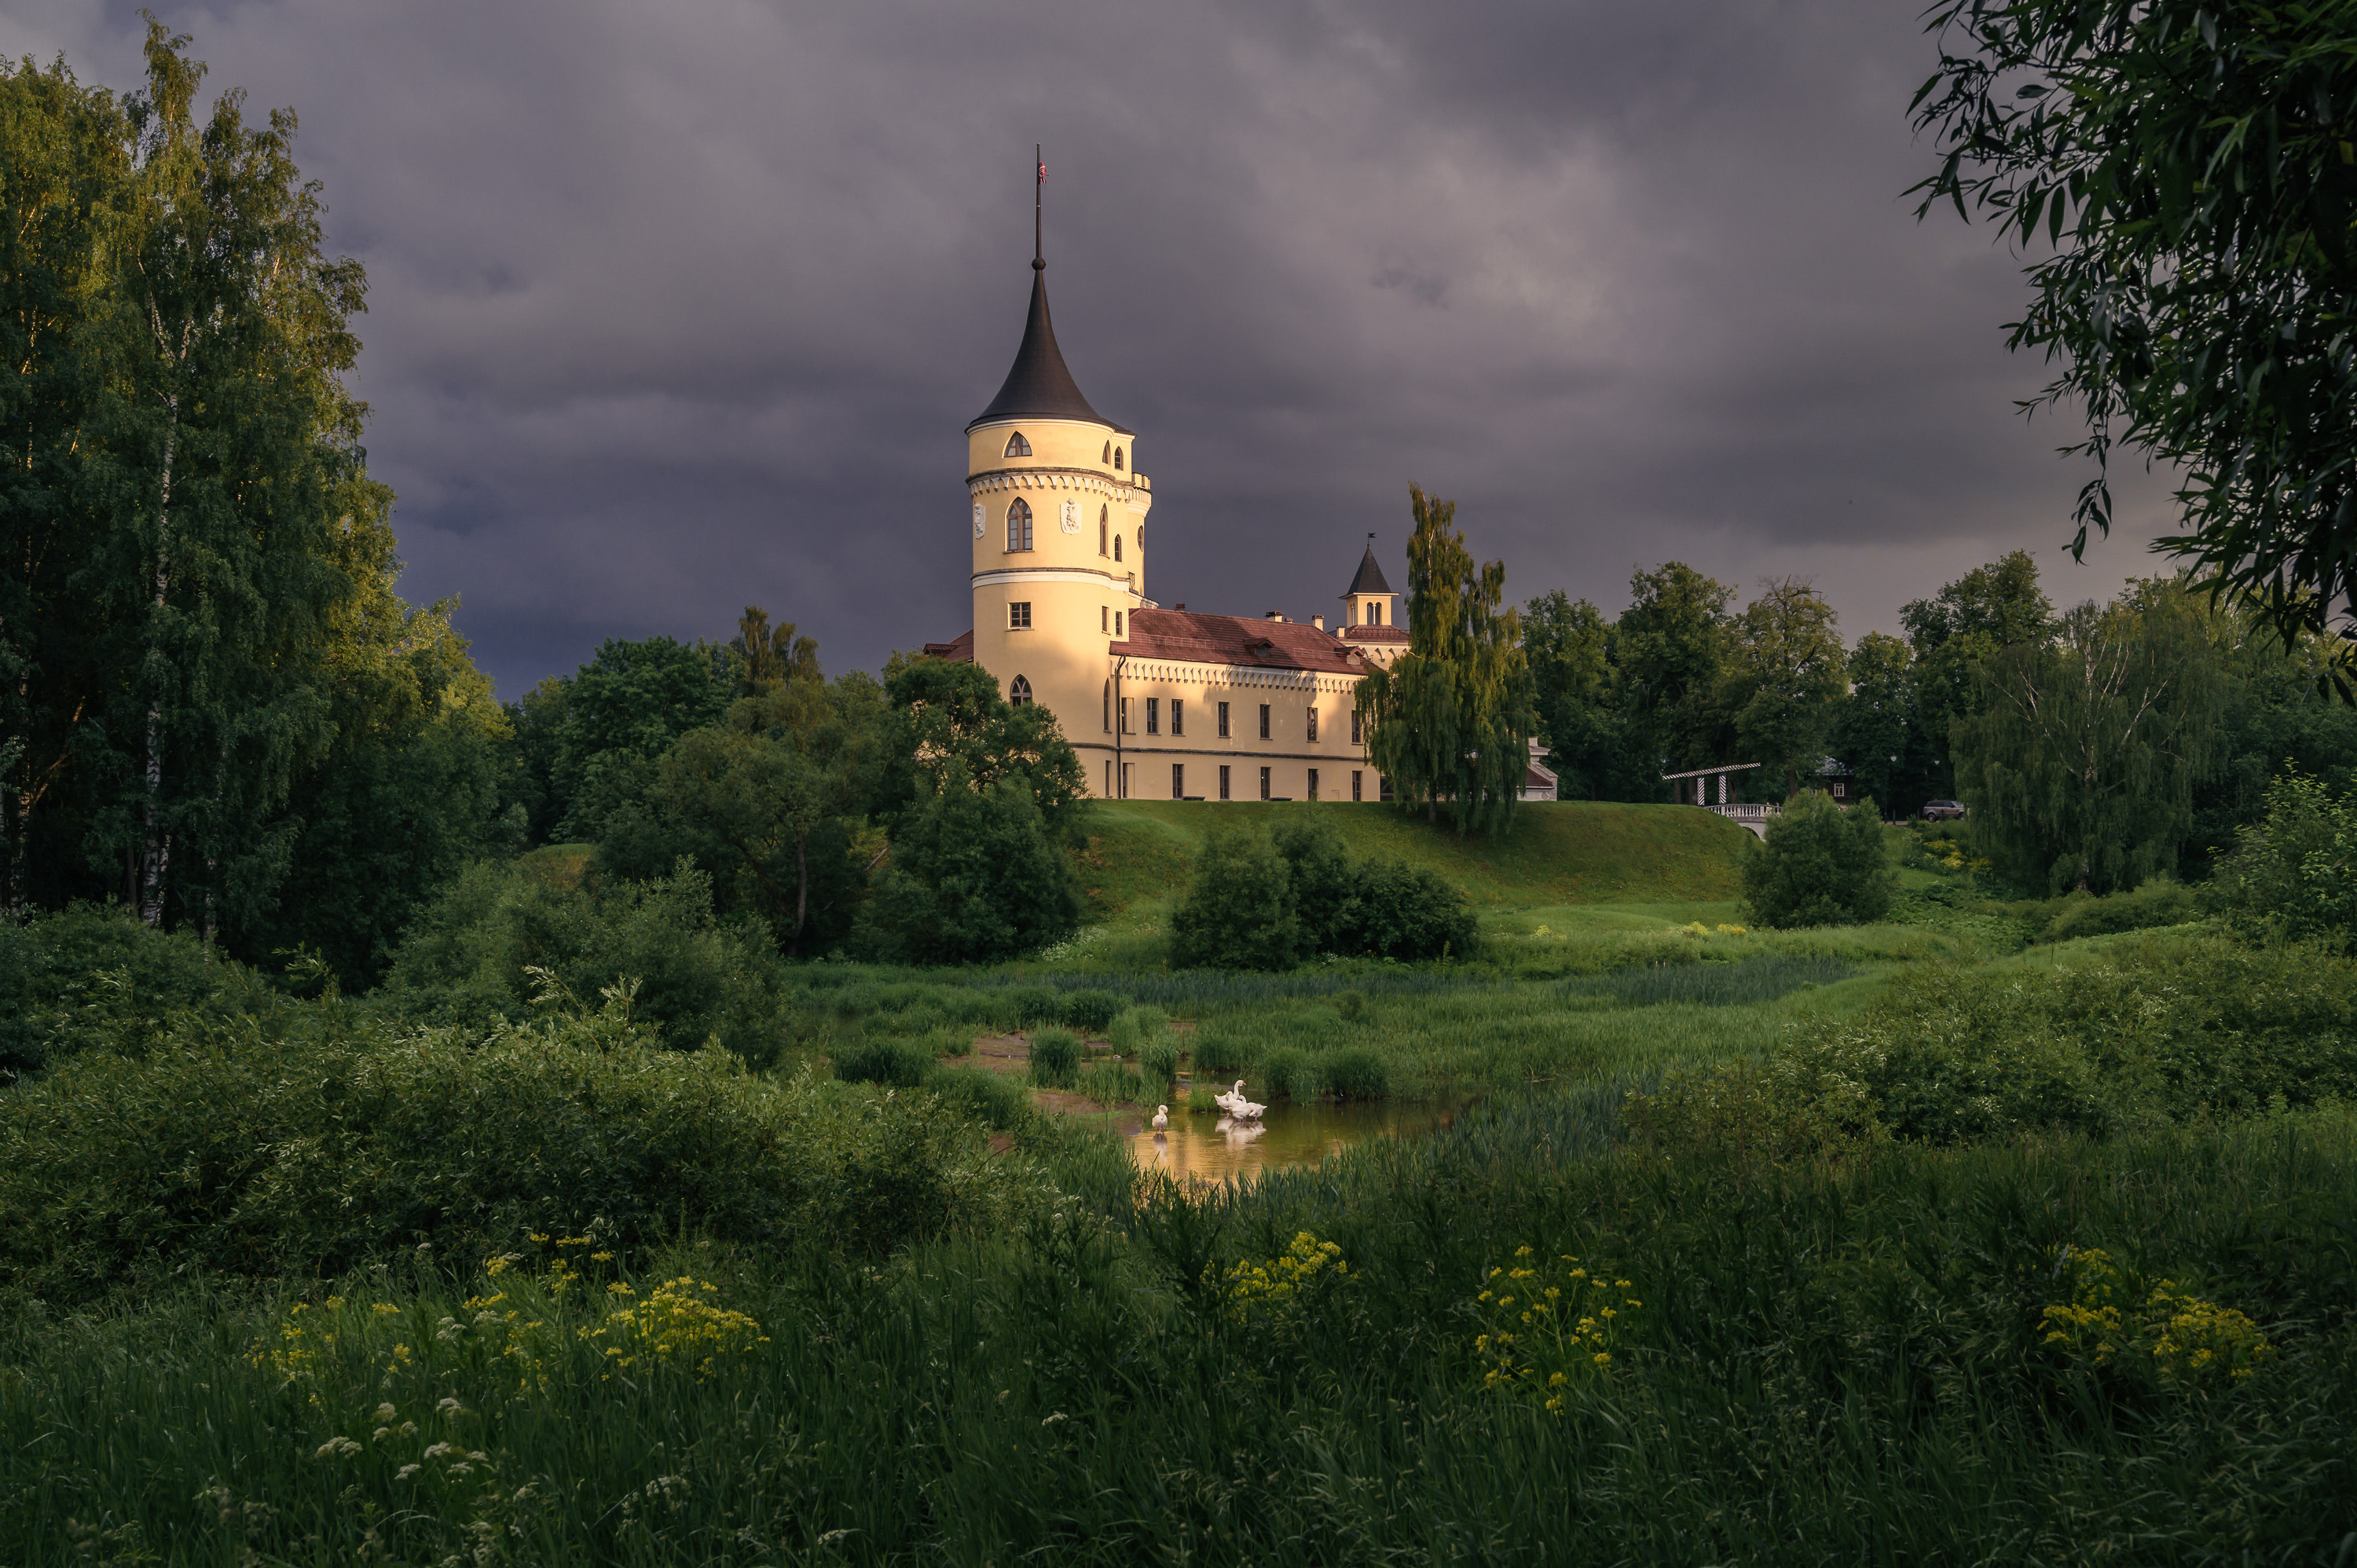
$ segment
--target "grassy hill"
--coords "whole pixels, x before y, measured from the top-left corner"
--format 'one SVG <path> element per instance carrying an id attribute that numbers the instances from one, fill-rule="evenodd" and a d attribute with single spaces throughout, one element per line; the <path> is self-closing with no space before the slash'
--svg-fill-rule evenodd
<path id="1" fill-rule="evenodd" d="M 1462 838 L 1386 806 L 1344 802 L 1208 802 L 1135 800 L 1097 804 L 1082 873 L 1092 908 L 1101 915 L 1144 899 L 1168 897 L 1186 883 L 1194 855 L 1214 826 L 1233 822 L 1272 825 L 1287 814 L 1318 813 L 1357 855 L 1394 858 L 1427 867 L 1464 889 L 1476 907 L 1494 908 L 1630 901 L 1724 901 L 1738 896 L 1741 863 L 1755 843 L 1747 830 L 1714 814 L 1684 806 L 1559 802 L 1523 805 L 1506 833 Z"/>

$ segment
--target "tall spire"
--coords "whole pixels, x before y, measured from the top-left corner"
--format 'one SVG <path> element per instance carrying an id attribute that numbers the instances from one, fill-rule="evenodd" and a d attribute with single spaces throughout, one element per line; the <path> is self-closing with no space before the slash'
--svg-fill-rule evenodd
<path id="1" fill-rule="evenodd" d="M 1082 393 L 1063 359 L 1053 332 L 1045 289 L 1041 194 L 1044 181 L 1044 161 L 1035 161 L 1035 233 L 1034 280 L 1026 328 L 1015 361 L 994 400 L 966 428 L 1005 418 L 1027 415 L 1088 421 L 1127 434 L 1096 412 Z"/>

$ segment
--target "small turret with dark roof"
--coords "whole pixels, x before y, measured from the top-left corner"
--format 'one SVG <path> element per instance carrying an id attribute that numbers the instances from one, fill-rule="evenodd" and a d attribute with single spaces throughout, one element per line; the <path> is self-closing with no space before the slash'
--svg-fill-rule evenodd
<path id="1" fill-rule="evenodd" d="M 1339 635 L 1343 641 L 1359 647 L 1370 656 L 1387 662 L 1409 639 L 1407 632 L 1396 626 L 1392 606 L 1394 595 L 1377 561 L 1372 547 L 1373 534 L 1370 533 L 1368 546 L 1351 585 L 1341 596 L 1346 604 L 1344 624 Z"/>

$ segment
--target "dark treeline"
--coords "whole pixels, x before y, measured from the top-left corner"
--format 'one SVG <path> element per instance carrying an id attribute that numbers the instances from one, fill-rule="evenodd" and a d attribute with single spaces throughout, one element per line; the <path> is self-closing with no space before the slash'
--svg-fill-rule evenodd
<path id="1" fill-rule="evenodd" d="M 1539 730 L 1566 799 L 1663 800 L 1662 773 L 1731 761 L 1764 765 L 1739 779 L 1747 800 L 1779 800 L 1835 775 L 1891 815 L 1911 815 L 1929 799 L 1963 798 L 1980 822 L 1978 841 L 2002 877 L 2034 895 L 2080 886 L 2104 892 L 2163 874 L 2200 876 L 2237 830 L 2259 818 L 2268 781 L 2291 768 L 2346 788 L 2357 768 L 2357 715 L 2330 694 L 2327 677 L 2339 639 L 2310 639 L 2289 650 L 2261 618 L 2163 578 L 2135 584 L 2113 604 L 2056 610 L 2029 554 L 2017 551 L 1902 607 L 1903 638 L 1870 631 L 1845 649 L 1831 607 L 1804 582 L 1770 581 L 1739 610 L 1735 589 L 1677 562 L 1634 574 L 1631 605 L 1616 618 L 1556 591 L 1529 601 L 1521 623 L 1538 695 Z"/>

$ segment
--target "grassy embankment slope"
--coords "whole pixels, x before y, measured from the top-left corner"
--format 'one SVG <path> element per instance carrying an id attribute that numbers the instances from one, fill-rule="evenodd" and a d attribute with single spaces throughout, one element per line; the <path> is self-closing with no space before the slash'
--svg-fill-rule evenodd
<path id="1" fill-rule="evenodd" d="M 1738 896 L 1742 863 L 1754 845 L 1747 831 L 1712 813 L 1674 806 L 1566 802 L 1524 805 L 1502 834 L 1461 836 L 1383 805 L 1340 802 L 1211 802 L 1130 800 L 1096 806 L 1082 876 L 1092 914 L 1102 917 L 1142 902 L 1168 899 L 1184 882 L 1194 857 L 1214 829 L 1233 822 L 1265 827 L 1310 812 L 1329 824 L 1356 855 L 1395 859 L 1427 868 L 1463 889 L 1478 909 L 1620 902 L 1726 902 Z"/>

